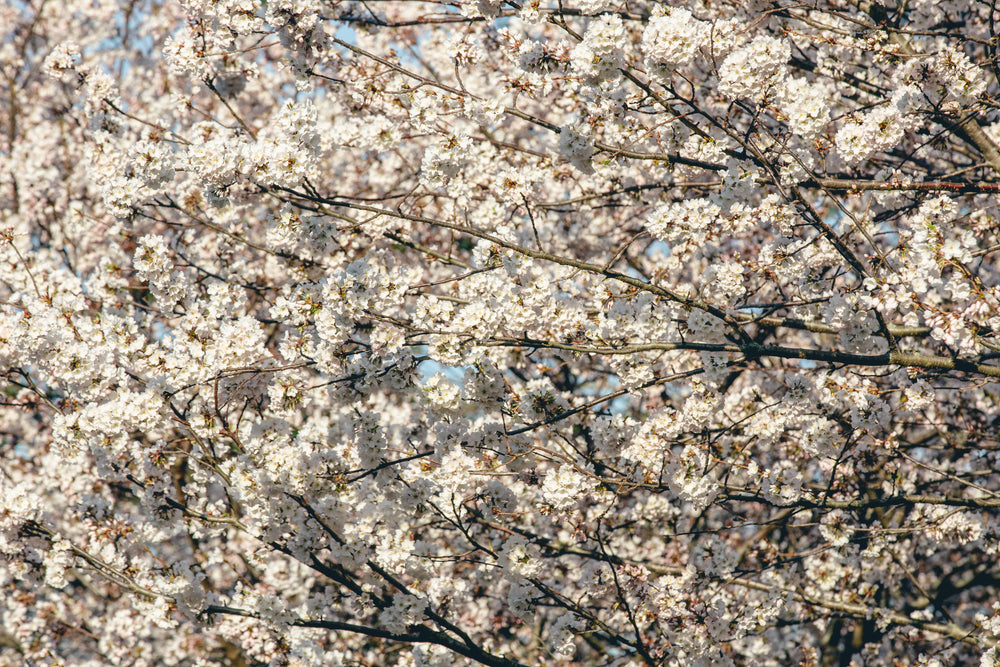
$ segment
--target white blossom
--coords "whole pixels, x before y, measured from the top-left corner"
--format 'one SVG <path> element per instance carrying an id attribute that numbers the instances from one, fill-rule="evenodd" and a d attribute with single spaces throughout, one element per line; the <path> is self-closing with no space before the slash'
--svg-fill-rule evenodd
<path id="1" fill-rule="evenodd" d="M 0 665 L 127 665 L 450 666 L 470 663 L 728 665 L 997 663 L 997 557 L 1000 290 L 995 32 L 983 3 L 912 0 L 889 8 L 818 1 L 777 11 L 760 3 L 462 2 L 457 3 L 213 0 L 128 2 L 0 2 L 3 134 L 0 169 Z"/>
<path id="2" fill-rule="evenodd" d="M 771 92 L 783 78 L 782 73 L 791 53 L 790 45 L 784 40 L 765 36 L 761 36 L 726 57 L 719 69 L 719 85 L 722 92 L 733 99 L 746 97 L 759 102 Z"/>
<path id="3" fill-rule="evenodd" d="M 624 51 L 622 47 L 626 36 L 625 28 L 621 19 L 616 15 L 603 15 L 593 21 L 587 30 L 582 41 L 575 46 L 570 54 L 574 71 L 579 75 L 589 80 L 600 80 L 618 77 L 618 69 L 624 66 Z"/>

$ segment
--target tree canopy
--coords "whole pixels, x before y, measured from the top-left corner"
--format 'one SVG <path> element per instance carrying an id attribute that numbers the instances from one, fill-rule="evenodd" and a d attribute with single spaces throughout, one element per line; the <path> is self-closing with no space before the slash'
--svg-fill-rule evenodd
<path id="1" fill-rule="evenodd" d="M 997 8 L 980 1 L 597 0 L 9 0 L 0 11 L 0 665 L 439 667 L 455 665 L 813 666 L 1000 665 L 1000 221 L 1000 64 Z"/>

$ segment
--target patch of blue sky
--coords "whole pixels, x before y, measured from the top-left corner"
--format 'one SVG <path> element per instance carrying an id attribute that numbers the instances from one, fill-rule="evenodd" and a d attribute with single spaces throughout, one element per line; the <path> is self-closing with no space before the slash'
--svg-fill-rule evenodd
<path id="1" fill-rule="evenodd" d="M 447 365 L 432 359 L 425 359 L 418 363 L 417 369 L 421 377 L 421 384 L 426 384 L 432 376 L 438 373 L 442 373 L 450 380 L 461 386 L 463 384 L 465 376 L 467 370 L 472 369 L 472 366 L 455 366 Z M 421 357 L 426 356 L 428 351 L 427 346 L 421 345 L 413 348 L 413 352 L 414 356 Z"/>

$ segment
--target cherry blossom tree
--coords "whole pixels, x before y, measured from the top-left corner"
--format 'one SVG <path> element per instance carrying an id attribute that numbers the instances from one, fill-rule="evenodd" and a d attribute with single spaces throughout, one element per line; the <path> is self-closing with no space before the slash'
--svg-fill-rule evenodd
<path id="1" fill-rule="evenodd" d="M 0 665 L 96 666 L 794 665 L 813 666 L 1000 664 L 1000 229 L 995 202 L 1000 188 L 1000 8 L 980 0 L 845 1 L 383 0 L 13 0 L 0 4 L 0 373 Z"/>

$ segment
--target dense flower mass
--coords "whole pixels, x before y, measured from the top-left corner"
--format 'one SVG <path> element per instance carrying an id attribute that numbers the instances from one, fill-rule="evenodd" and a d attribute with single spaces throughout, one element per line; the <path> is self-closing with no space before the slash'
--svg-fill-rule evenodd
<path id="1" fill-rule="evenodd" d="M 0 390 L 0 666 L 348 667 L 487 666 L 1000 665 L 1000 221 L 1000 69 L 991 4 L 956 0 L 812 3 L 551 1 L 159 0 L 0 3 Z"/>

